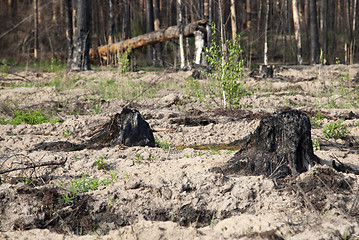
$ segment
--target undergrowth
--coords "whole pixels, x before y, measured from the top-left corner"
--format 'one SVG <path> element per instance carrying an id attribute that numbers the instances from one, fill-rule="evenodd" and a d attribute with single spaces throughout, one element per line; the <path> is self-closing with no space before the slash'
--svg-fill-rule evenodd
<path id="1" fill-rule="evenodd" d="M 86 177 L 85 173 L 81 177 L 73 179 L 70 183 L 66 184 L 59 182 L 59 186 L 64 188 L 64 189 L 68 191 L 65 195 L 64 193 L 59 200 L 59 202 L 63 203 L 66 205 L 71 205 L 78 196 L 91 190 L 96 190 L 101 186 L 106 186 L 115 183 L 117 179 L 117 173 L 110 172 L 108 178 L 104 179 L 105 180 L 100 180 L 96 177 L 90 178 L 92 177 Z"/>
<path id="2" fill-rule="evenodd" d="M 339 121 L 332 122 L 323 128 L 323 135 L 328 138 L 341 139 L 346 138 L 349 132 L 346 126 L 344 125 L 342 120 L 337 120 Z"/>
<path id="3" fill-rule="evenodd" d="M 55 119 L 51 119 L 40 110 L 34 111 L 29 110 L 28 112 L 23 112 L 20 110 L 14 110 L 13 116 L 11 120 L 6 120 L 3 116 L 0 120 L 0 124 L 3 125 L 9 124 L 10 125 L 18 125 L 24 123 L 34 125 L 50 122 L 55 123 L 59 121 Z"/>

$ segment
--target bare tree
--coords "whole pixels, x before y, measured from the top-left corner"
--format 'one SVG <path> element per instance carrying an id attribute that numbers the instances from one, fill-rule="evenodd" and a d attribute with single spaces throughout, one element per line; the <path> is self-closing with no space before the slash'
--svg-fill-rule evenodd
<path id="1" fill-rule="evenodd" d="M 295 32 L 295 36 L 297 49 L 297 61 L 299 64 L 303 64 L 302 48 L 301 37 L 301 31 L 299 15 L 298 6 L 298 1 L 296 0 L 292 0 L 293 19 Z"/>
<path id="2" fill-rule="evenodd" d="M 75 18 L 75 32 L 73 44 L 73 54 L 72 52 L 73 60 L 71 65 L 71 69 L 77 71 L 90 70 L 89 52 L 90 44 L 90 4 L 88 0 L 75 0 L 75 11 L 76 9 Z"/>
<path id="3" fill-rule="evenodd" d="M 319 39 L 317 21 L 317 1 L 315 0 L 310 0 L 310 26 L 311 46 L 311 64 L 318 64 L 320 55 L 319 56 L 320 51 L 319 46 Z"/>

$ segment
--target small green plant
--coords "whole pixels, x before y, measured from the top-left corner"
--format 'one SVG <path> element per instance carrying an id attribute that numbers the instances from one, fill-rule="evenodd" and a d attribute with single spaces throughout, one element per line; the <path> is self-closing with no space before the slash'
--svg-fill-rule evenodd
<path id="1" fill-rule="evenodd" d="M 93 109 L 95 114 L 99 114 L 101 109 L 101 103 L 99 100 L 99 102 L 93 105 Z"/>
<path id="2" fill-rule="evenodd" d="M 228 150 L 227 149 L 226 154 L 231 154 L 235 151 L 233 150 Z"/>
<path id="3" fill-rule="evenodd" d="M 197 154 L 199 156 L 205 155 L 205 153 L 200 151 L 198 151 Z"/>
<path id="4" fill-rule="evenodd" d="M 65 185 L 62 181 L 58 183 L 60 187 L 64 187 L 68 192 L 67 193 L 62 195 L 59 199 L 59 201 L 67 205 L 69 205 L 73 203 L 79 195 L 80 194 L 85 193 L 91 190 L 97 190 L 99 186 L 106 186 L 115 182 L 117 175 L 117 174 L 110 173 L 110 174 L 109 178 L 105 179 L 106 180 L 100 181 L 97 177 L 91 178 L 87 177 L 84 175 L 78 178 L 73 179 L 70 183 L 66 184 Z"/>
<path id="5" fill-rule="evenodd" d="M 355 125 L 358 127 L 359 127 L 359 121 L 357 121 Z"/>
<path id="6" fill-rule="evenodd" d="M 310 118 L 311 127 L 314 129 L 322 128 L 321 127 L 321 123 L 315 118 Z"/>
<path id="7" fill-rule="evenodd" d="M 118 175 L 118 173 L 114 173 L 111 171 L 110 170 L 109 177 L 101 182 L 102 185 L 105 186 L 115 183 Z"/>
<path id="8" fill-rule="evenodd" d="M 320 141 L 317 139 L 312 139 L 312 143 L 314 151 L 315 150 L 320 150 Z"/>
<path id="9" fill-rule="evenodd" d="M 210 228 L 214 227 L 213 226 L 215 215 L 215 211 L 213 211 L 212 218 L 211 219 Z"/>
<path id="10" fill-rule="evenodd" d="M 61 62 L 55 58 L 51 58 L 50 67 L 50 71 L 53 72 L 58 72 L 64 69 L 65 69 L 65 64 Z"/>
<path id="11" fill-rule="evenodd" d="M 240 48 L 239 40 L 240 36 L 238 34 L 233 41 L 227 40 L 224 44 L 220 38 L 218 45 L 215 40 L 216 29 L 215 28 L 215 24 L 212 24 L 212 43 L 210 48 L 205 48 L 206 56 L 208 62 L 212 68 L 212 72 L 201 72 L 204 74 L 214 79 L 214 88 L 211 93 L 215 96 L 220 96 L 223 101 L 223 107 L 226 107 L 228 103 L 232 105 L 238 105 L 240 100 L 244 96 L 248 94 L 248 93 L 244 86 L 246 82 L 238 80 L 244 76 L 244 61 L 241 57 L 242 50 Z M 227 45 L 227 50 L 221 48 L 223 44 Z"/>
<path id="12" fill-rule="evenodd" d="M 346 126 L 344 125 L 342 120 L 337 120 L 339 121 L 332 122 L 328 125 L 324 127 L 323 131 L 323 135 L 328 138 L 341 139 L 345 138 L 348 134 L 348 130 Z"/>
<path id="13" fill-rule="evenodd" d="M 10 73 L 10 68 L 7 63 L 6 59 L 3 59 L 0 65 L 0 72 L 3 73 L 7 74 Z"/>
<path id="14" fill-rule="evenodd" d="M 130 69 L 130 63 L 129 56 L 133 48 L 129 47 L 121 54 L 120 52 L 117 52 L 118 70 L 121 74 L 123 74 L 127 73 Z"/>
<path id="15" fill-rule="evenodd" d="M 115 202 L 117 201 L 113 198 L 111 197 L 108 197 L 108 199 L 111 207 Z"/>
<path id="16" fill-rule="evenodd" d="M 26 178 L 22 180 L 17 181 L 23 183 L 27 185 L 29 185 L 33 183 L 33 180 L 29 178 Z"/>
<path id="17" fill-rule="evenodd" d="M 323 113 L 319 112 L 317 112 L 314 116 L 315 119 L 318 120 L 323 120 L 325 118 Z"/>
<path id="18" fill-rule="evenodd" d="M 70 129 L 66 129 L 63 133 L 64 138 L 65 137 L 69 137 L 71 133 Z"/>
<path id="19" fill-rule="evenodd" d="M 142 157 L 140 153 L 136 153 L 135 156 L 135 160 L 137 161 L 141 161 L 142 159 Z"/>
<path id="20" fill-rule="evenodd" d="M 348 93 L 348 90 L 345 89 L 345 83 L 344 85 L 345 80 L 348 80 L 349 78 L 349 72 L 348 72 L 344 74 L 344 70 L 340 67 L 340 62 L 339 58 L 336 58 L 336 63 L 338 67 L 339 73 L 340 71 L 339 75 L 340 89 L 339 93 L 343 96 Z"/>
<path id="21" fill-rule="evenodd" d="M 201 86 L 198 80 L 192 77 L 186 79 L 185 90 L 185 94 L 188 96 L 192 96 L 200 99 L 200 101 L 202 101 L 205 95 L 203 89 L 201 89 Z"/>
<path id="22" fill-rule="evenodd" d="M 33 125 L 45 123 L 49 122 L 54 123 L 58 122 L 58 120 L 52 120 L 47 116 L 40 110 L 34 111 L 29 110 L 28 112 L 23 112 L 19 110 L 14 110 L 13 116 L 12 119 L 8 120 L 7 121 L 4 117 L 0 120 L 0 124 L 4 125 L 7 124 L 14 125 L 18 125 L 22 123 L 25 123 Z"/>
<path id="23" fill-rule="evenodd" d="M 218 149 L 209 147 L 210 153 L 212 155 L 220 154 L 220 150 Z"/>
<path id="24" fill-rule="evenodd" d="M 105 162 L 104 161 L 104 157 L 101 156 L 100 158 L 96 160 L 94 164 L 97 165 L 98 169 L 98 170 L 102 170 L 107 168 L 108 166 L 109 165 Z"/>
<path id="25" fill-rule="evenodd" d="M 165 142 L 162 142 L 157 139 L 158 138 L 155 138 L 155 142 L 156 146 L 159 146 L 157 147 L 161 148 L 165 150 L 168 150 L 170 147 L 170 145 L 167 141 L 166 139 Z"/>

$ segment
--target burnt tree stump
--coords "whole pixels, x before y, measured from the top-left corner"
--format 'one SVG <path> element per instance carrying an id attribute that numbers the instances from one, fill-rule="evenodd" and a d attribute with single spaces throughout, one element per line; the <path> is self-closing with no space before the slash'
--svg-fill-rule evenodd
<path id="1" fill-rule="evenodd" d="M 133 110 L 129 108 L 125 107 L 120 114 L 116 113 L 111 119 L 109 123 L 106 124 L 103 130 L 93 136 L 90 140 L 85 143 L 88 146 L 96 146 L 99 142 L 101 146 L 102 145 L 115 145 L 136 146 L 146 146 L 155 147 L 155 142 L 153 133 L 148 123 L 144 120 L 142 116 L 137 110 Z"/>
<path id="2" fill-rule="evenodd" d="M 121 113 L 117 113 L 111 117 L 111 120 L 107 123 L 88 140 L 80 144 L 77 144 L 66 141 L 50 142 L 43 142 L 36 145 L 34 150 L 61 151 L 76 151 L 88 148 L 101 148 L 115 145 L 136 146 L 146 146 L 155 147 L 155 141 L 152 130 L 147 122 L 143 118 L 141 114 L 136 110 L 134 110 L 124 107 Z"/>
<path id="3" fill-rule="evenodd" d="M 307 115 L 297 110 L 285 110 L 278 113 L 262 118 L 258 127 L 253 133 L 241 140 L 236 141 L 231 144 L 242 147 L 223 167 L 212 170 L 222 172 L 225 174 L 238 173 L 246 175 L 264 175 L 268 177 L 281 178 L 290 175 L 295 175 L 306 171 L 316 163 L 319 163 L 319 158 L 314 153 L 311 138 L 311 127 L 310 120 Z"/>

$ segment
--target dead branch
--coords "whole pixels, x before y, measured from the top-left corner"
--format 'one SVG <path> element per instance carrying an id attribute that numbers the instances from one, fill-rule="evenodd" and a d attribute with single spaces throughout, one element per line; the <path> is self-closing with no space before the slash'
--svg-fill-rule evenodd
<path id="1" fill-rule="evenodd" d="M 59 162 L 55 161 L 51 161 L 39 163 L 34 163 L 30 165 L 20 166 L 9 169 L 2 170 L 1 169 L 0 174 L 10 173 L 9 172 L 20 170 L 24 170 L 27 169 L 34 168 L 34 169 L 38 167 L 54 165 L 64 165 L 67 160 L 67 158 L 64 159 Z"/>

